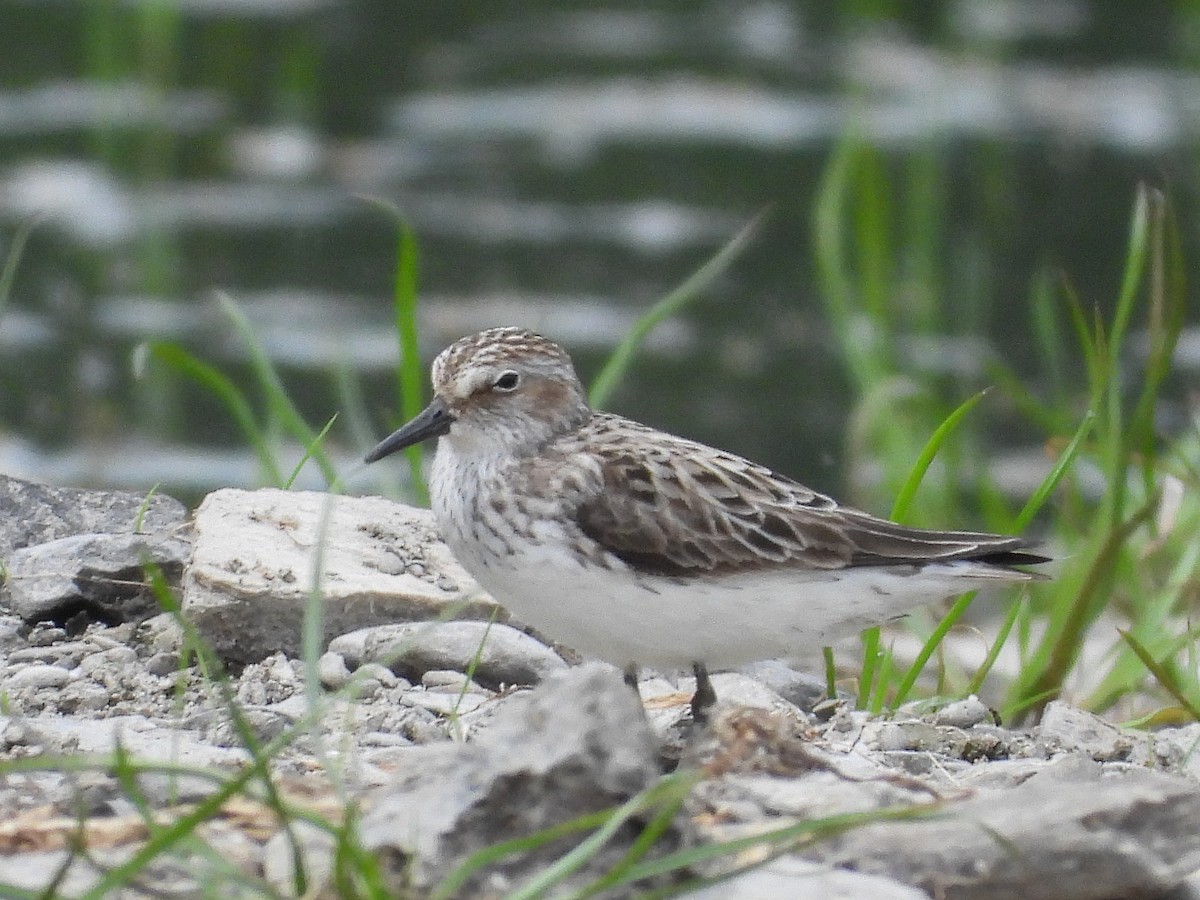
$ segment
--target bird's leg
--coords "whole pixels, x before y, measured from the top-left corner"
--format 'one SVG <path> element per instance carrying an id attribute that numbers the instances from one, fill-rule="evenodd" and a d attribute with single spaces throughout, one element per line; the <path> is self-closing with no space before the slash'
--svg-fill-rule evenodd
<path id="1" fill-rule="evenodd" d="M 639 687 L 638 666 L 636 663 L 630 663 L 623 669 L 623 677 L 624 683 L 632 689 L 639 703 L 641 703 Z"/>
<path id="2" fill-rule="evenodd" d="M 709 711 L 716 701 L 716 696 L 705 664 L 696 660 L 693 664 L 693 670 L 696 682 L 696 689 L 691 702 L 691 710 L 694 722 L 701 725 L 707 724 Z"/>

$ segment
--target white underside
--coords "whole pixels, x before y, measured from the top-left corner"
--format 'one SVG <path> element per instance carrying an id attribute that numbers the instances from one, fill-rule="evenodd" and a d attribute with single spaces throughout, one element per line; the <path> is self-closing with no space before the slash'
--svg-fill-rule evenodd
<path id="1" fill-rule="evenodd" d="M 665 578 L 639 575 L 612 556 L 606 564 L 584 563 L 566 548 L 580 536 L 569 532 L 551 509 L 532 521 L 528 538 L 506 542 L 497 536 L 512 527 L 486 503 L 474 504 L 468 499 L 506 484 L 507 473 L 496 467 L 501 460 L 470 432 L 459 434 L 452 428 L 453 447 L 443 438 L 430 476 L 433 508 L 444 536 L 458 560 L 493 597 L 523 622 L 579 652 L 623 667 L 633 663 L 668 671 L 702 662 L 715 669 L 766 659 L 801 655 L 927 604 L 989 584 L 1027 579 L 1023 573 L 967 562 L 930 565 L 919 571 L 914 567 L 866 567 L 816 572 L 788 569 L 718 577 Z M 538 502 L 552 506 L 552 499 L 538 498 Z"/>
<path id="2" fill-rule="evenodd" d="M 872 567 L 822 573 L 786 572 L 687 579 L 636 576 L 631 571 L 585 567 L 561 554 L 543 551 L 483 564 L 480 559 L 459 558 L 485 588 L 520 620 L 585 655 L 623 666 L 634 664 L 665 670 L 685 668 L 698 660 L 713 668 L 726 668 L 760 660 L 801 655 L 901 615 L 917 607 L 1002 580 L 1000 570 L 967 562 L 935 565 L 918 572 Z"/>

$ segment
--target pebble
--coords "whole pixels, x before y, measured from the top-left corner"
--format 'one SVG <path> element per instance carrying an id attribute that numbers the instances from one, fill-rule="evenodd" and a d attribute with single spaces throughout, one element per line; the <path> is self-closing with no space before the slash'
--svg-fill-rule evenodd
<path id="1" fill-rule="evenodd" d="M 328 651 L 319 658 L 317 666 L 317 673 L 321 684 L 329 690 L 336 690 L 345 686 L 351 678 L 351 672 L 344 657 L 340 654 L 332 651 Z"/>
<path id="2" fill-rule="evenodd" d="M 469 678 L 463 673 L 452 670 L 430 670 L 422 674 L 421 683 L 425 688 L 449 693 L 467 692 L 481 694 L 487 693 L 485 689 Z"/>
<path id="3" fill-rule="evenodd" d="M 950 726 L 962 729 L 970 728 L 978 724 L 993 723 L 992 714 L 988 707 L 975 695 L 971 695 L 961 700 L 953 702 L 943 707 L 932 715 L 932 720 L 935 725 Z"/>
<path id="4" fill-rule="evenodd" d="M 171 652 L 159 652 L 154 654 L 145 661 L 145 668 L 150 674 L 162 677 L 168 676 L 179 670 L 179 658 L 177 653 Z"/>
<path id="5" fill-rule="evenodd" d="M 368 662 L 361 666 L 355 673 L 355 677 L 373 681 L 385 688 L 394 688 L 400 685 L 401 679 L 387 667 L 377 662 Z"/>
<path id="6" fill-rule="evenodd" d="M 121 670 L 130 668 L 137 665 L 138 661 L 136 651 L 132 648 L 125 646 L 115 646 L 110 649 L 94 652 L 83 657 L 79 664 L 81 669 L 90 676 L 104 675 L 109 669 L 116 669 L 118 674 Z"/>
<path id="7" fill-rule="evenodd" d="M 430 711 L 444 716 L 459 715 L 475 711 L 488 699 L 477 694 L 467 694 L 461 695 L 436 691 L 414 691 L 404 694 L 403 703 Z"/>
<path id="8" fill-rule="evenodd" d="M 6 678 L 7 687 L 14 689 L 28 688 L 38 690 L 62 687 L 71 681 L 71 675 L 69 671 L 61 666 L 46 664 L 31 664 L 20 669 Z"/>
<path id="9" fill-rule="evenodd" d="M 67 638 L 65 629 L 46 623 L 37 623 L 29 634 L 26 640 L 31 647 L 42 647 L 64 642 Z"/>
<path id="10" fill-rule="evenodd" d="M 297 845 L 303 862 L 306 888 L 305 896 L 326 896 L 332 877 L 336 839 L 330 832 L 303 821 L 293 822 L 290 833 L 282 831 L 276 833 L 265 844 L 263 859 L 263 874 L 266 881 L 283 897 L 295 896 L 295 864 Z"/>

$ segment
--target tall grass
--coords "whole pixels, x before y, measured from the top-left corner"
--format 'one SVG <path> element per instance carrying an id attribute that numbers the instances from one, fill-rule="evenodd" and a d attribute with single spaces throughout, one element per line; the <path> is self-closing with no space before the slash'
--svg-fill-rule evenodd
<path id="1" fill-rule="evenodd" d="M 906 336 L 939 328 L 950 310 L 934 272 L 944 236 L 934 221 L 905 214 L 890 189 L 891 171 L 878 153 L 848 139 L 831 162 L 816 209 L 817 247 L 829 315 L 859 399 L 860 461 L 874 461 L 897 520 L 949 525 L 985 511 L 990 526 L 1018 534 L 1035 525 L 1060 561 L 1056 579 L 1024 590 L 1002 612 L 981 667 L 959 672 L 946 646 L 972 601 L 961 597 L 940 620 L 912 618 L 923 645 L 914 660 L 900 661 L 875 630 L 868 633 L 857 674 L 859 705 L 880 711 L 932 691 L 947 697 L 977 691 L 1005 658 L 1016 658 L 1002 701 L 1005 717 L 1028 716 L 1064 692 L 1093 709 L 1135 711 L 1152 723 L 1200 717 L 1196 638 L 1189 611 L 1200 571 L 1200 430 L 1165 441 L 1156 431 L 1156 418 L 1184 314 L 1183 261 L 1170 209 L 1162 195 L 1144 188 L 1135 199 L 1124 273 L 1110 316 L 1084 307 L 1060 278 L 1044 273 L 1031 285 L 1029 315 L 1048 377 L 1032 388 L 999 359 L 986 369 L 994 388 L 961 391 L 906 369 L 894 350 Z M 315 679 L 323 601 L 315 588 L 305 615 L 304 647 L 309 697 L 309 714 L 270 743 L 258 740 L 217 659 L 180 614 L 177 601 L 153 570 L 148 574 L 164 608 L 178 616 L 190 649 L 229 717 L 251 762 L 237 774 L 139 762 L 122 749 L 100 759 L 54 758 L 3 761 L 0 773 L 106 771 L 115 775 L 142 821 L 146 839 L 131 857 L 105 872 L 88 896 L 99 897 L 135 880 L 164 855 L 207 859 L 212 866 L 208 889 L 272 895 L 269 886 L 219 865 L 221 855 L 200 835 L 200 826 L 236 798 L 251 800 L 290 828 L 301 820 L 331 835 L 337 847 L 334 881 L 340 897 L 385 897 L 389 891 L 378 862 L 358 841 L 354 804 L 342 794 L 342 815 L 321 814 L 281 792 L 273 766 L 281 750 L 314 733 L 327 706 Z M 621 805 L 477 852 L 435 890 L 447 898 L 504 858 L 577 834 L 580 842 L 517 894 L 532 897 L 554 892 L 595 858 L 621 827 L 639 822 L 640 835 L 616 867 L 570 896 L 595 896 L 671 874 L 675 891 L 716 880 L 694 878 L 695 868 L 724 857 L 732 869 L 751 847 L 769 856 L 871 821 L 924 814 L 908 808 L 803 822 L 743 839 L 655 855 L 690 788 L 706 773 L 683 772 L 665 778 Z M 220 308 L 250 353 L 254 397 L 224 373 L 177 344 L 150 341 L 140 349 L 140 360 L 194 381 L 219 399 L 252 445 L 266 481 L 286 488 L 310 459 L 333 489 L 340 480 L 324 444 L 333 429 L 346 426 L 332 416 L 320 430 L 305 422 L 246 318 L 231 298 L 220 298 Z M 954 448 L 979 442 L 976 430 L 1000 396 L 1043 434 L 1051 462 L 1040 487 L 1015 510 L 981 470 L 969 490 L 956 481 Z M 399 408 L 403 418 L 415 414 L 423 398 L 415 314 L 418 251 L 412 231 L 399 220 L 393 315 L 400 343 Z M 614 355 L 592 391 L 599 402 L 621 378 L 642 337 L 665 316 L 674 314 L 735 256 L 749 236 L 750 225 L 691 279 L 648 312 Z M 209 798 L 167 820 L 141 794 L 139 777 L 151 772 L 205 777 L 215 786 Z M 941 185 L 933 159 L 900 172 L 914 204 Z M 927 290 L 920 309 L 898 309 L 890 288 L 905 269 Z M 295 892 L 312 889 L 299 839 L 291 837 Z M 279 457 L 283 437 L 304 446 L 304 458 L 290 466 Z M 1103 665 L 1080 672 L 1084 648 L 1100 646 Z M 0 279 L 0 306 L 9 288 L 19 240 Z M 1101 475 L 1098 496 L 1087 489 L 1088 471 Z M 938 677 L 932 687 L 921 678 L 936 661 Z M 2 884 L 5 895 L 34 896 Z M 917 402 L 890 403 L 898 395 Z"/>
<path id="2" fill-rule="evenodd" d="M 1197 571 L 1177 522 L 1197 517 L 1193 491 L 1180 491 L 1175 526 L 1165 535 L 1155 529 L 1164 481 L 1195 485 L 1195 467 L 1179 463 L 1189 440 L 1164 451 L 1154 423 L 1184 315 L 1183 269 L 1178 234 L 1164 196 L 1143 188 L 1135 199 L 1125 269 L 1110 317 L 1088 309 L 1047 273 L 1031 289 L 1029 317 L 1050 378 L 1051 393 L 1043 398 L 999 359 L 990 360 L 987 371 L 1000 393 L 1045 435 L 1046 447 L 1058 456 L 1041 487 L 1019 512 L 1011 512 L 984 471 L 977 474 L 975 498 L 962 496 L 952 455 L 930 484 L 931 461 L 945 457 L 953 436 L 968 445 L 980 443 L 968 433 L 989 409 L 974 393 L 956 410 L 933 378 L 902 369 L 893 348 L 962 312 L 963 299 L 938 296 L 936 284 L 926 279 L 923 305 L 914 313 L 892 295 L 904 259 L 945 255 L 947 247 L 901 246 L 899 241 L 938 241 L 938 230 L 905 229 L 906 219 L 895 213 L 892 198 L 909 190 L 908 205 L 931 206 L 938 199 L 920 194 L 934 179 L 924 178 L 893 189 L 882 155 L 850 136 L 835 153 L 822 183 L 814 216 L 815 249 L 828 315 L 859 398 L 857 420 L 864 439 L 853 449 L 876 464 L 882 491 L 896 497 L 892 517 L 942 525 L 969 519 L 971 506 L 988 512 L 990 528 L 1020 534 L 1052 500 L 1055 509 L 1039 517 L 1050 549 L 1065 556 L 1053 582 L 1029 588 L 1029 602 L 1011 606 L 999 637 L 1019 641 L 1019 662 L 1003 708 L 1007 716 L 1035 713 L 1076 678 L 1089 692 L 1072 698 L 1102 711 L 1144 687 L 1150 672 L 1162 679 L 1161 659 L 1185 651 L 1187 588 Z M 858 703 L 876 710 L 903 701 L 971 600 L 962 598 L 939 624 L 924 627 L 924 646 L 911 666 L 897 667 L 876 629 L 866 632 L 858 682 Z M 1078 672 L 1082 651 L 1089 645 L 1109 648 L 1104 672 Z M 965 673 L 957 689 L 945 682 L 944 658 L 937 689 L 951 693 L 980 688 L 980 673 Z M 1103 476 L 1103 494 L 1094 500 L 1083 492 L 1080 465 Z M 1163 693 L 1176 698 L 1195 684 L 1180 666 Z M 1168 579 L 1156 584 L 1154 568 L 1139 564 L 1150 550 L 1153 560 L 1173 561 Z M 1129 338 L 1140 327 L 1144 357 L 1136 359 Z M 986 655 L 985 671 L 993 666 L 1002 650 L 998 639 Z M 919 403 L 880 402 L 901 395 L 923 398 Z M 1123 642 L 1114 623 L 1127 625 L 1129 635 Z"/>

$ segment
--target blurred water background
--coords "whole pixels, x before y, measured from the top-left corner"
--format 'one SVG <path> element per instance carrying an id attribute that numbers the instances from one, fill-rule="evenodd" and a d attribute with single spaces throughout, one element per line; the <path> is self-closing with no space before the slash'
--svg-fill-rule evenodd
<path id="1" fill-rule="evenodd" d="M 0 321 L 0 472 L 65 483 L 165 489 L 191 500 L 218 486 L 261 484 L 263 473 L 222 403 L 174 371 L 135 365 L 136 347 L 150 338 L 176 341 L 254 392 L 247 348 L 213 297 L 223 291 L 241 307 L 313 427 L 341 412 L 328 442 L 356 491 L 376 490 L 393 472 L 352 471 L 364 448 L 397 422 L 392 294 L 396 224 L 364 195 L 395 204 L 420 238 L 421 334 L 425 362 L 450 339 L 491 324 L 533 326 L 569 347 L 586 379 L 645 308 L 689 275 L 757 213 L 770 208 L 750 247 L 692 308 L 654 333 L 611 409 L 751 456 L 824 490 L 843 493 L 864 406 L 831 329 L 815 249 L 817 196 L 840 147 L 855 143 L 858 237 L 876 235 L 881 247 L 851 247 L 855 283 L 899 309 L 905 325 L 890 349 L 913 391 L 933 392 L 946 410 L 994 378 L 989 363 L 1001 359 L 1040 390 L 1053 381 L 1030 325 L 1038 292 L 1071 290 L 1084 304 L 1110 308 L 1119 288 L 1135 188 L 1144 181 L 1170 192 L 1189 260 L 1200 259 L 1195 218 L 1200 127 L 1200 4 L 1041 0 L 603 2 L 589 3 L 396 2 L 386 0 L 0 0 L 0 261 L 36 217 Z M 1002 483 L 1018 493 L 1045 437 L 999 396 L 979 410 L 984 454 Z M 1190 328 L 1179 348 L 1179 428 L 1186 422 L 1187 373 L 1198 364 L 1200 337 Z M 298 484 L 321 485 L 318 471 L 305 471 Z"/>

